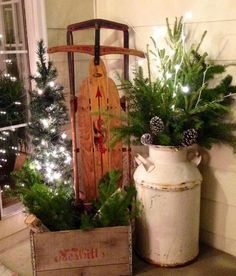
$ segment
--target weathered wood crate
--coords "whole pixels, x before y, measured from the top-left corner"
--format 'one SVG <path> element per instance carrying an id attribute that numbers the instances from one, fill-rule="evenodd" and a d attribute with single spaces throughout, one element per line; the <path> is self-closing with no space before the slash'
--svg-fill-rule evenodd
<path id="1" fill-rule="evenodd" d="M 132 249 L 131 226 L 120 226 L 118 227 L 114 227 L 98 228 L 87 231 L 78 230 L 51 232 L 35 233 L 31 232 L 32 259 L 34 275 L 39 276 L 107 276 L 132 275 Z"/>

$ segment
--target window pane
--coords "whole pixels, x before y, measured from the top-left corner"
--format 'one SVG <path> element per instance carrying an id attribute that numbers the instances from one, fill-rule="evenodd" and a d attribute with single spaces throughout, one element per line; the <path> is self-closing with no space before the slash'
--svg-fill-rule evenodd
<path id="1" fill-rule="evenodd" d="M 15 1 L 6 1 L 0 0 L 0 64 L 0 70 L 4 71 L 14 77 L 23 81 L 26 88 L 28 88 L 29 84 L 28 79 L 29 72 L 28 65 L 28 56 L 26 46 L 27 45 L 25 36 L 26 32 L 25 28 L 24 23 L 22 4 L 23 0 Z"/>
<path id="2" fill-rule="evenodd" d="M 23 0 L 16 1 L 0 0 L 0 74 L 2 71 L 2 79 L 0 89 L 0 128 L 6 127 L 7 131 L 0 130 L 0 149 L 3 149 L 0 153 L 0 183 L 3 176 L 3 181 L 5 181 L 4 177 L 8 175 L 13 168 L 15 158 L 18 153 L 21 141 L 25 139 L 25 132 L 24 128 L 17 128 L 13 132 L 8 126 L 25 123 L 27 118 L 27 107 L 26 92 L 29 88 L 29 76 L 28 55 L 26 39 L 26 30 L 24 23 Z"/>
<path id="3" fill-rule="evenodd" d="M 14 31 L 13 18 L 12 9 L 12 5 L 4 5 L 3 8 L 3 22 L 5 34 L 5 40 L 6 44 L 14 44 L 16 42 L 15 39 Z"/>

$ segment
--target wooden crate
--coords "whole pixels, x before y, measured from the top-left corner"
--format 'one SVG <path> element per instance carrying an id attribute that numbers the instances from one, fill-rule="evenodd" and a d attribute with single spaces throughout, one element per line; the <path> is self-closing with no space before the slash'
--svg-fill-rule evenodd
<path id="1" fill-rule="evenodd" d="M 119 276 L 132 275 L 132 249 L 131 226 L 121 226 L 117 227 L 98 228 L 88 231 L 76 230 L 52 232 L 35 233 L 31 232 L 32 259 L 34 275 L 41 276 Z"/>

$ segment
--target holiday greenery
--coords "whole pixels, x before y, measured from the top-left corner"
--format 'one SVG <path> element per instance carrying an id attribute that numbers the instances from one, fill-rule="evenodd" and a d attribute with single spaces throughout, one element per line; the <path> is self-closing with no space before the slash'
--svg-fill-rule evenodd
<path id="1" fill-rule="evenodd" d="M 57 187 L 51 188 L 44 182 L 43 177 L 34 167 L 31 161 L 28 160 L 24 165 L 22 169 L 18 171 L 13 174 L 16 180 L 16 188 L 13 193 L 14 195 L 18 195 L 26 208 L 27 212 L 34 214 L 38 218 L 40 219 L 47 228 L 53 231 L 72 229 L 75 229 L 79 227 L 79 221 L 76 209 L 74 205 L 73 192 L 70 186 L 60 183 Z"/>
<path id="2" fill-rule="evenodd" d="M 120 226 L 129 224 L 132 218 L 134 218 L 138 216 L 140 212 L 140 207 L 137 201 L 135 201 L 136 191 L 134 186 L 127 186 L 126 190 L 116 187 L 120 180 L 121 176 L 119 171 L 114 170 L 109 172 L 100 180 L 98 188 L 99 195 L 97 200 L 93 204 L 96 211 L 95 213 L 83 213 L 81 223 L 81 228 L 86 229 L 96 227 Z"/>
<path id="3" fill-rule="evenodd" d="M 69 151 L 70 145 L 66 138 L 65 133 L 60 131 L 67 121 L 66 108 L 64 104 L 63 89 L 61 86 L 55 84 L 56 72 L 51 63 L 46 61 L 46 50 L 41 40 L 38 45 L 38 52 L 39 62 L 37 63 L 38 71 L 38 75 L 30 77 L 36 82 L 36 88 L 31 94 L 31 102 L 30 106 L 31 114 L 30 132 L 33 145 L 33 150 L 30 156 L 21 169 L 13 174 L 16 181 L 16 188 L 10 192 L 20 197 L 28 212 L 34 214 L 48 229 L 53 231 L 73 229 L 85 229 L 97 227 L 128 225 L 131 219 L 139 214 L 139 207 L 135 200 L 136 191 L 133 186 L 129 187 L 125 190 L 118 186 L 121 174 L 117 171 L 112 171 L 106 174 L 100 182 L 98 188 L 98 198 L 94 202 L 87 204 L 80 199 L 80 203 L 76 205 L 72 185 L 64 185 L 70 180 L 71 160 Z"/>
<path id="4" fill-rule="evenodd" d="M 75 202 L 73 193 L 69 186 L 62 183 L 53 189 L 46 185 L 41 174 L 32 166 L 32 162 L 28 160 L 24 165 L 22 169 L 14 173 L 14 176 L 17 182 L 16 187 L 15 194 L 20 197 L 28 212 L 35 214 L 49 230 L 54 231 L 72 229 L 86 229 L 96 227 L 118 226 L 123 225 L 128 225 L 131 219 L 139 214 L 140 207 L 135 201 L 136 192 L 134 187 L 128 187 L 126 191 L 118 186 L 120 175 L 119 171 L 112 171 L 104 176 L 99 185 L 99 194 L 98 198 L 89 208 L 81 202 L 80 206 L 75 206 L 74 203 Z"/>
<path id="5" fill-rule="evenodd" d="M 24 94 L 24 90 L 21 82 L 14 77 L 11 77 L 10 74 L 5 73 L 1 72 L 0 75 L 0 128 L 12 126 L 23 123 L 25 122 L 26 118 L 24 110 L 24 105 L 25 99 Z M 12 130 L 4 129 L 0 132 L 0 176 L 8 176 L 9 173 L 13 168 L 16 156 L 19 154 L 19 150 L 25 143 L 25 130 L 21 128 L 13 129 Z"/>
<path id="6" fill-rule="evenodd" d="M 236 129 L 236 123 L 227 120 L 233 100 L 233 96 L 236 91 L 236 87 L 232 85 L 232 76 L 229 75 L 223 76 L 226 71 L 226 66 L 215 64 L 207 60 L 208 53 L 201 54 L 199 49 L 206 33 L 204 33 L 198 45 L 193 44 L 188 47 L 182 18 L 176 19 L 172 29 L 167 18 L 167 47 L 163 49 L 158 49 L 156 42 L 153 40 L 154 47 L 153 51 L 148 48 L 147 56 L 148 66 L 148 77 L 144 76 L 143 68 L 139 67 L 135 72 L 133 81 L 122 80 L 121 87 L 125 90 L 125 94 L 129 105 L 129 112 L 126 118 L 122 118 L 125 122 L 123 125 L 114 129 L 114 142 L 123 139 L 129 139 L 130 135 L 134 137 L 133 142 L 140 141 L 145 144 L 171 145 L 174 146 L 188 146 L 194 143 L 197 143 L 209 149 L 214 143 L 222 143 L 230 145 L 236 150 L 236 139 L 232 132 Z M 154 77 L 152 67 L 154 67 L 156 74 Z M 221 76 L 220 82 L 215 79 Z"/>
<path id="7" fill-rule="evenodd" d="M 67 138 L 67 134 L 62 130 L 68 122 L 68 118 L 63 91 L 63 87 L 55 83 L 57 72 L 51 61 L 46 61 L 46 49 L 42 40 L 38 44 L 38 49 L 37 53 L 38 57 L 37 68 L 37 74 L 30 78 L 36 82 L 36 89 L 31 92 L 31 101 L 30 105 L 31 121 L 29 131 L 33 145 L 32 160 L 37 170 L 42 174 L 45 181 L 52 186 L 61 180 L 68 181 L 71 179 L 71 149 L 70 142 Z"/>

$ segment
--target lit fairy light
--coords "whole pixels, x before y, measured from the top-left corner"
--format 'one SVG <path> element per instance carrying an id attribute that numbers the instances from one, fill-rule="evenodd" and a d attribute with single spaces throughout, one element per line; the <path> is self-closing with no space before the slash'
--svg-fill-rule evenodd
<path id="1" fill-rule="evenodd" d="M 0 39 L 4 38 L 3 37 L 3 34 L 0 33 Z"/>
<path id="2" fill-rule="evenodd" d="M 55 85 L 55 82 L 54 81 L 50 81 L 49 84 L 49 85 L 52 89 Z"/>
<path id="3" fill-rule="evenodd" d="M 55 180 L 59 180 L 61 177 L 62 176 L 61 173 L 57 172 L 55 172 L 55 174 L 54 172 L 52 176 Z"/>
<path id="4" fill-rule="evenodd" d="M 62 139 L 66 139 L 67 135 L 66 133 L 62 133 L 61 137 Z"/>
<path id="5" fill-rule="evenodd" d="M 55 127 L 54 129 L 53 127 L 50 131 L 51 133 L 55 133 L 56 131 Z"/>
<path id="6" fill-rule="evenodd" d="M 49 106 L 46 110 L 48 111 L 52 111 L 56 106 L 53 104 Z"/>
<path id="7" fill-rule="evenodd" d="M 37 164 L 36 167 L 37 170 L 41 170 L 42 168 L 41 164 Z"/>
<path id="8" fill-rule="evenodd" d="M 16 77 L 10 77 L 10 80 L 14 82 L 17 80 Z"/>
<path id="9" fill-rule="evenodd" d="M 172 76 L 172 74 L 168 72 L 165 74 L 166 78 L 166 79 L 170 79 Z"/>
<path id="10" fill-rule="evenodd" d="M 66 151 L 65 150 L 65 147 L 61 146 L 60 148 L 59 146 L 59 151 L 62 152 Z"/>
<path id="11" fill-rule="evenodd" d="M 46 170 L 47 173 L 50 174 L 52 173 L 52 168 L 51 167 L 47 167 Z"/>
<path id="12" fill-rule="evenodd" d="M 46 141 L 44 140 L 42 140 L 41 143 L 42 146 L 46 146 Z"/>
<path id="13" fill-rule="evenodd" d="M 55 180 L 59 180 L 61 178 L 62 174 L 58 172 L 51 173 L 53 172 L 49 170 L 48 169 L 46 176 L 47 177 L 50 182 L 51 180 L 51 182 Z"/>
<path id="14" fill-rule="evenodd" d="M 176 64 L 174 67 L 176 71 L 179 71 L 181 67 L 180 64 Z"/>
<path id="15" fill-rule="evenodd" d="M 51 173 L 47 173 L 46 176 L 49 181 L 53 181 L 52 174 Z"/>
<path id="16" fill-rule="evenodd" d="M 35 166 L 40 163 L 39 162 L 38 160 L 34 160 L 34 161 L 29 163 L 30 170 L 31 168 L 32 170 L 35 169 Z"/>
<path id="17" fill-rule="evenodd" d="M 45 118 L 43 119 L 40 120 L 40 121 L 42 124 L 44 128 L 48 128 L 50 124 L 49 120 Z"/>
<path id="18" fill-rule="evenodd" d="M 12 60 L 10 59 L 5 59 L 5 63 L 7 64 L 11 64 L 12 62 Z"/>
<path id="19" fill-rule="evenodd" d="M 33 165 L 32 169 L 36 168 L 37 170 L 41 170 L 42 168 L 42 167 L 39 161 L 37 160 L 35 160 Z M 33 163 L 29 164 L 32 165 L 32 164 Z"/>
<path id="20" fill-rule="evenodd" d="M 187 11 L 184 16 L 184 18 L 186 21 L 190 21 L 192 19 L 193 15 L 191 11 Z"/>
<path id="21" fill-rule="evenodd" d="M 53 169 L 57 166 L 53 163 L 49 163 L 48 166 L 52 169 Z"/>
<path id="22" fill-rule="evenodd" d="M 14 104 L 17 105 L 21 105 L 21 102 L 17 101 L 15 101 Z"/>
<path id="23" fill-rule="evenodd" d="M 4 76 L 4 77 L 9 78 L 10 78 L 10 74 L 9 73 L 5 73 Z"/>
<path id="24" fill-rule="evenodd" d="M 70 156 L 67 156 L 65 160 L 66 165 L 67 164 L 71 164 L 70 163 L 72 159 Z"/>
<path id="25" fill-rule="evenodd" d="M 6 115 L 6 111 L 0 111 L 0 114 L 5 115 Z"/>
<path id="26" fill-rule="evenodd" d="M 188 93 L 190 90 L 189 86 L 182 86 L 182 90 L 184 93 Z"/>
<path id="27" fill-rule="evenodd" d="M 42 95 L 43 94 L 43 90 L 42 89 L 38 89 L 37 91 L 38 95 Z"/>

